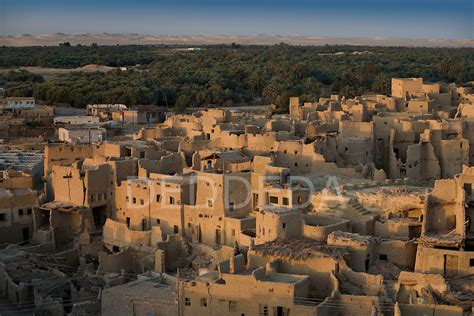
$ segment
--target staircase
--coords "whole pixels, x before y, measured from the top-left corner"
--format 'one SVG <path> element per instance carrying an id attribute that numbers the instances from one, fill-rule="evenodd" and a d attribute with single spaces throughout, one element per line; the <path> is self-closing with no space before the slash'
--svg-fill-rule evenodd
<path id="1" fill-rule="evenodd" d="M 370 216 L 374 214 L 370 211 L 364 208 L 355 198 L 351 198 L 348 203 L 348 204 L 351 208 L 362 216 Z"/>

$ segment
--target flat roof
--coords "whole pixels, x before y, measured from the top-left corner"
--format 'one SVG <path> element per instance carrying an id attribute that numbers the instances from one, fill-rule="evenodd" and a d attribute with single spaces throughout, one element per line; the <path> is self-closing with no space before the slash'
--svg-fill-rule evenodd
<path id="1" fill-rule="evenodd" d="M 280 283 L 287 283 L 292 284 L 297 283 L 309 277 L 302 275 L 291 274 L 281 273 L 271 273 L 273 274 L 266 275 L 260 280 L 262 281 L 266 281 Z"/>
<path id="2" fill-rule="evenodd" d="M 67 202 L 56 201 L 52 201 L 41 205 L 39 208 L 45 210 L 51 210 L 69 212 L 78 212 L 88 209 L 85 207 L 77 205 Z"/>
<path id="3" fill-rule="evenodd" d="M 291 208 L 287 207 L 280 206 L 276 205 L 268 204 L 264 204 L 259 207 L 261 213 L 262 212 L 278 213 L 282 214 L 285 213 L 289 213 L 300 212 L 297 210 L 295 210 Z"/>
<path id="4" fill-rule="evenodd" d="M 31 169 L 43 161 L 43 151 L 37 150 L 11 150 L 0 152 L 0 170 L 14 169 L 18 171 Z"/>
<path id="5" fill-rule="evenodd" d="M 270 242 L 260 245 L 253 246 L 250 251 L 254 251 L 256 254 L 263 255 L 285 257 L 291 259 L 299 259 L 304 260 L 313 257 L 342 258 L 347 252 L 347 250 L 331 246 L 312 240 L 304 238 L 298 238 L 300 239 L 295 239 L 280 241 L 276 241 Z"/>
<path id="6" fill-rule="evenodd" d="M 0 198 L 10 197 L 14 196 L 27 195 L 35 193 L 36 192 L 28 188 L 16 188 L 14 189 L 0 189 Z"/>
<path id="7" fill-rule="evenodd" d="M 145 298 L 151 301 L 156 300 L 164 301 L 168 300 L 169 304 L 175 304 L 175 299 L 177 298 L 177 294 L 176 285 L 171 282 L 164 282 L 158 278 L 153 279 L 141 279 L 137 280 L 124 284 L 115 286 L 110 288 L 104 289 L 104 292 L 119 294 L 124 296 L 135 297 L 142 299 Z"/>

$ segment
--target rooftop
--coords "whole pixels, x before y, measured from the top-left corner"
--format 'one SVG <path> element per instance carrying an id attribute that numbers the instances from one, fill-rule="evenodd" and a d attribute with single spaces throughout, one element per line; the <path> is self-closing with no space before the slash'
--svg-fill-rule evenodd
<path id="1" fill-rule="evenodd" d="M 16 189 L 0 189 L 0 198 L 3 198 L 16 196 L 33 194 L 34 192 L 33 190 L 25 188 L 18 188 Z"/>
<path id="2" fill-rule="evenodd" d="M 269 242 L 261 245 L 253 246 L 250 250 L 260 255 L 286 257 L 286 258 L 304 260 L 313 257 L 317 257 L 340 258 L 347 253 L 347 251 L 336 247 L 329 246 L 313 240 L 302 238 L 300 239 L 294 239 L 290 240 Z"/>
<path id="3" fill-rule="evenodd" d="M 219 152 L 220 151 L 211 154 L 211 155 L 201 158 L 201 160 L 213 159 L 220 158 L 226 161 L 231 162 L 237 163 L 242 162 L 246 162 L 251 160 L 251 158 L 238 151 L 227 151 Z"/>
<path id="4" fill-rule="evenodd" d="M 298 212 L 300 211 L 296 210 L 286 207 L 269 204 L 265 204 L 260 206 L 260 212 L 262 213 L 266 212 L 278 214 L 289 213 Z"/>
<path id="5" fill-rule="evenodd" d="M 118 294 L 129 297 L 136 297 L 141 299 L 156 300 L 168 300 L 173 303 L 177 298 L 176 281 L 172 282 L 174 278 L 170 276 L 166 275 L 166 279 L 163 279 L 163 277 L 142 279 L 136 280 L 122 285 L 118 285 L 107 289 L 105 291 L 112 293 Z"/>
<path id="6" fill-rule="evenodd" d="M 13 169 L 19 171 L 30 170 L 34 167 L 39 163 L 43 162 L 43 151 L 35 150 L 30 151 L 26 150 L 13 150 L 9 151 L 4 151 L 0 152 L 0 170 Z"/>
<path id="7" fill-rule="evenodd" d="M 39 209 L 50 210 L 60 211 L 67 212 L 78 212 L 88 209 L 81 206 L 76 205 L 67 202 L 53 201 L 54 202 L 49 202 L 41 205 Z"/>

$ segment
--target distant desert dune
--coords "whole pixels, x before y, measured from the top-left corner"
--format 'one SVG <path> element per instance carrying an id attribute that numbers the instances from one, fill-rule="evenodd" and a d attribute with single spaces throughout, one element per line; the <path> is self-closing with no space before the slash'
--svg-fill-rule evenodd
<path id="1" fill-rule="evenodd" d="M 205 45 L 237 43 L 247 45 L 253 44 L 258 45 L 272 45 L 284 42 L 293 45 L 312 45 L 316 46 L 327 45 L 347 45 L 392 46 L 453 47 L 474 47 L 474 39 L 416 39 L 394 38 L 338 38 L 311 36 L 301 36 L 265 35 L 265 34 L 253 35 L 144 35 L 132 33 L 122 34 L 98 33 L 81 33 L 71 34 L 55 33 L 53 34 L 47 34 L 6 36 L 0 37 L 0 45 L 5 46 L 48 46 L 57 45 L 63 42 L 69 42 L 73 45 L 81 44 L 86 46 L 95 43 L 102 45 L 154 44 L 183 45 Z"/>

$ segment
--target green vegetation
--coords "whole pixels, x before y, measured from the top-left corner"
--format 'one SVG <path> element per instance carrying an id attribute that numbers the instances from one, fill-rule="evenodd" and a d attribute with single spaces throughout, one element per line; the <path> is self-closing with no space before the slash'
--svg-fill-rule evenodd
<path id="1" fill-rule="evenodd" d="M 336 92 L 350 97 L 367 92 L 390 94 L 390 77 L 422 77 L 427 81 L 435 81 L 463 83 L 474 80 L 474 48 L 449 49 L 445 48 L 369 47 L 339 46 L 309 47 L 296 47 L 283 44 L 272 46 L 209 46 L 202 50 L 190 52 L 177 47 L 157 46 L 71 46 L 66 43 L 56 47 L 26 47 L 22 48 L 0 47 L 0 67 L 5 68 L 28 66 L 37 66 L 63 68 L 73 68 L 91 64 L 97 64 L 116 67 L 121 66 L 133 66 L 131 70 L 123 71 L 115 70 L 104 73 L 72 73 L 44 82 L 41 77 L 25 72 L 2 72 L 0 79 L 6 82 L 8 96 L 31 96 L 50 103 L 68 103 L 76 107 L 83 107 L 89 103 L 155 104 L 162 106 L 177 107 L 180 111 L 187 107 L 249 103 L 257 104 L 274 103 L 283 108 L 287 106 L 289 97 L 293 95 L 299 96 L 304 100 L 313 100 Z"/>

